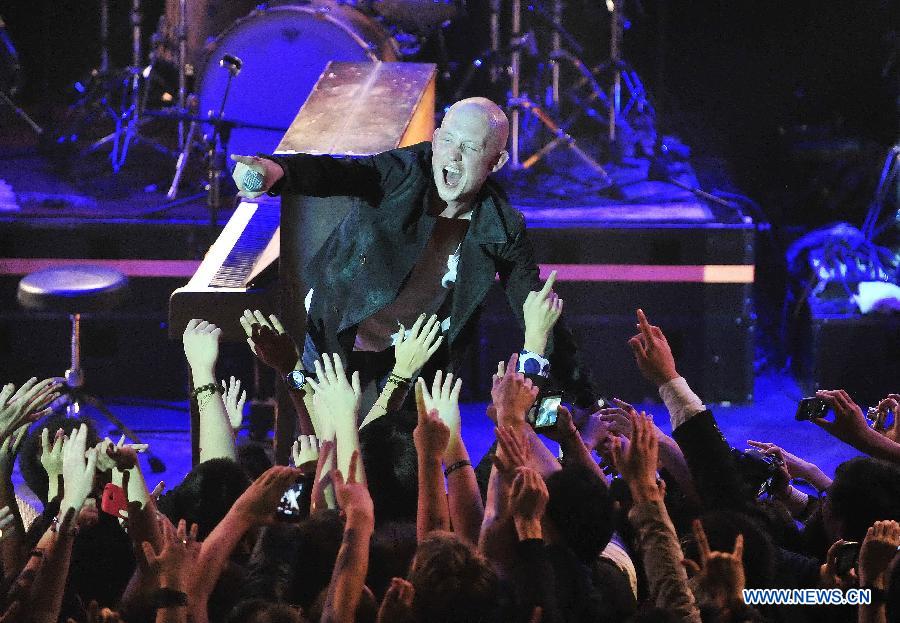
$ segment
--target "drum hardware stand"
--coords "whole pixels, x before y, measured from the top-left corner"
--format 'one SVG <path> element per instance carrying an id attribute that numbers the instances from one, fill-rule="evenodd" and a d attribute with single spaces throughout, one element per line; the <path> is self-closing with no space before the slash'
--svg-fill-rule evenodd
<path id="1" fill-rule="evenodd" d="M 34 121 L 23 109 L 18 106 L 4 90 L 0 89 L 0 102 L 4 103 L 9 106 L 16 115 L 20 118 L 39 136 L 43 135 L 44 129 Z"/>
<path id="2" fill-rule="evenodd" d="M 564 130 L 554 118 L 520 91 L 521 59 L 521 0 L 513 0 L 512 9 L 512 21 L 511 45 L 512 51 L 510 69 L 511 94 L 507 104 L 511 109 L 511 153 L 510 164 L 513 171 L 529 168 L 558 146 L 564 145 L 569 148 L 595 172 L 600 176 L 604 183 L 613 186 L 614 182 L 603 167 L 593 158 L 578 146 L 574 138 Z M 555 137 L 522 162 L 520 158 L 520 116 L 523 111 L 535 116 Z M 561 27 L 553 29 L 557 32 L 563 31 Z"/>
<path id="3" fill-rule="evenodd" d="M 112 143 L 110 160 L 113 172 L 118 173 L 126 162 L 130 145 L 138 142 L 146 144 L 164 155 L 171 156 L 171 151 L 158 142 L 140 135 L 139 130 L 143 122 L 141 118 L 143 110 L 146 106 L 146 92 L 142 100 L 141 84 L 149 78 L 153 65 L 141 70 L 141 33 L 140 28 L 142 20 L 141 0 L 133 0 L 130 15 L 132 30 L 132 65 L 126 69 L 130 104 L 120 115 L 107 107 L 107 111 L 114 119 L 116 126 L 112 133 L 94 142 L 87 150 L 88 154 L 95 152 L 107 143 Z M 102 54 L 101 65 L 108 62 L 108 53 L 105 49 Z M 102 8 L 100 16 L 107 14 L 106 9 Z"/>
<path id="4" fill-rule="evenodd" d="M 16 93 L 20 84 L 19 78 L 21 69 L 19 64 L 18 55 L 11 41 L 5 34 L 5 24 L 1 16 L 0 18 L 0 44 L 6 47 L 11 57 L 12 66 L 10 71 L 14 77 L 11 84 L 6 86 L 6 89 L 0 86 L 0 102 L 10 107 L 15 115 L 22 119 L 39 137 L 44 133 L 43 129 L 21 108 L 14 102 L 12 98 Z"/>

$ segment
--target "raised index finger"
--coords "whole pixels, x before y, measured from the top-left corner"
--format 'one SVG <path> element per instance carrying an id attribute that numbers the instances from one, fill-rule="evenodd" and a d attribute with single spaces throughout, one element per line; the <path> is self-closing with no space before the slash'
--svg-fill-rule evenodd
<path id="1" fill-rule="evenodd" d="M 639 308 L 636 310 L 640 332 L 644 335 L 646 339 L 650 340 L 653 336 L 651 326 L 643 310 Z"/>
<path id="2" fill-rule="evenodd" d="M 543 297 L 547 296 L 553 288 L 554 285 L 557 278 L 557 271 L 553 270 L 547 278 L 540 292 Z"/>

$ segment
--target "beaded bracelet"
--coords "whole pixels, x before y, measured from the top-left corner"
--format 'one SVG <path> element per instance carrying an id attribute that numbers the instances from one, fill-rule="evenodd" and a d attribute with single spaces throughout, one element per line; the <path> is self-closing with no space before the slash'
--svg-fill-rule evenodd
<path id="1" fill-rule="evenodd" d="M 221 392 L 221 388 L 217 383 L 213 382 L 199 387 L 194 389 L 191 393 L 191 398 L 196 398 L 202 393 L 206 392 L 210 392 L 214 393 Z"/>
<path id="2" fill-rule="evenodd" d="M 405 378 L 393 373 L 389 373 L 388 382 L 403 387 L 408 387 L 411 383 L 412 380 L 409 378 Z"/>
<path id="3" fill-rule="evenodd" d="M 446 468 L 444 472 L 445 477 L 448 477 L 450 474 L 459 469 L 467 466 L 471 466 L 471 462 L 467 460 L 460 460 Z"/>

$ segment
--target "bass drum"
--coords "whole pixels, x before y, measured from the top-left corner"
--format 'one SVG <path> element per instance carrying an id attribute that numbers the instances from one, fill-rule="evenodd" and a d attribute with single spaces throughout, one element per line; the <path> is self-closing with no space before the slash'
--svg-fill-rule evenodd
<path id="1" fill-rule="evenodd" d="M 229 72 L 218 65 L 223 55 L 230 54 L 242 60 L 242 70 L 232 81 L 223 116 L 228 120 L 272 128 L 268 130 L 237 128 L 232 130 L 227 147 L 229 153 L 249 155 L 272 152 L 306 100 L 329 61 L 396 61 L 399 57 L 396 43 L 385 29 L 373 19 L 349 7 L 332 3 L 318 2 L 302 6 L 278 6 L 254 12 L 236 22 L 216 39 L 210 48 L 199 76 L 196 92 L 199 97 L 200 115 L 218 114 L 228 81 Z"/>

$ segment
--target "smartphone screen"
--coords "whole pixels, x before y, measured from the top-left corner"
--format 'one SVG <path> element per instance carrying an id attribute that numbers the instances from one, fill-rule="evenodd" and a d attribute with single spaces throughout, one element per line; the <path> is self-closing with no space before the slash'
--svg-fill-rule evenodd
<path id="1" fill-rule="evenodd" d="M 277 508 L 276 514 L 279 520 L 289 522 L 298 522 L 308 517 L 310 509 L 312 482 L 312 477 L 306 477 L 302 477 L 284 493 Z"/>
<path id="2" fill-rule="evenodd" d="M 797 412 L 795 418 L 798 421 L 810 420 L 823 417 L 827 414 L 828 408 L 828 403 L 821 398 L 813 397 L 803 398 L 799 403 Z"/>
<path id="3" fill-rule="evenodd" d="M 536 407 L 532 409 L 529 420 L 533 428 L 539 429 L 555 427 L 557 419 L 557 409 L 563 400 L 561 395 L 549 396 L 542 399 Z"/>

